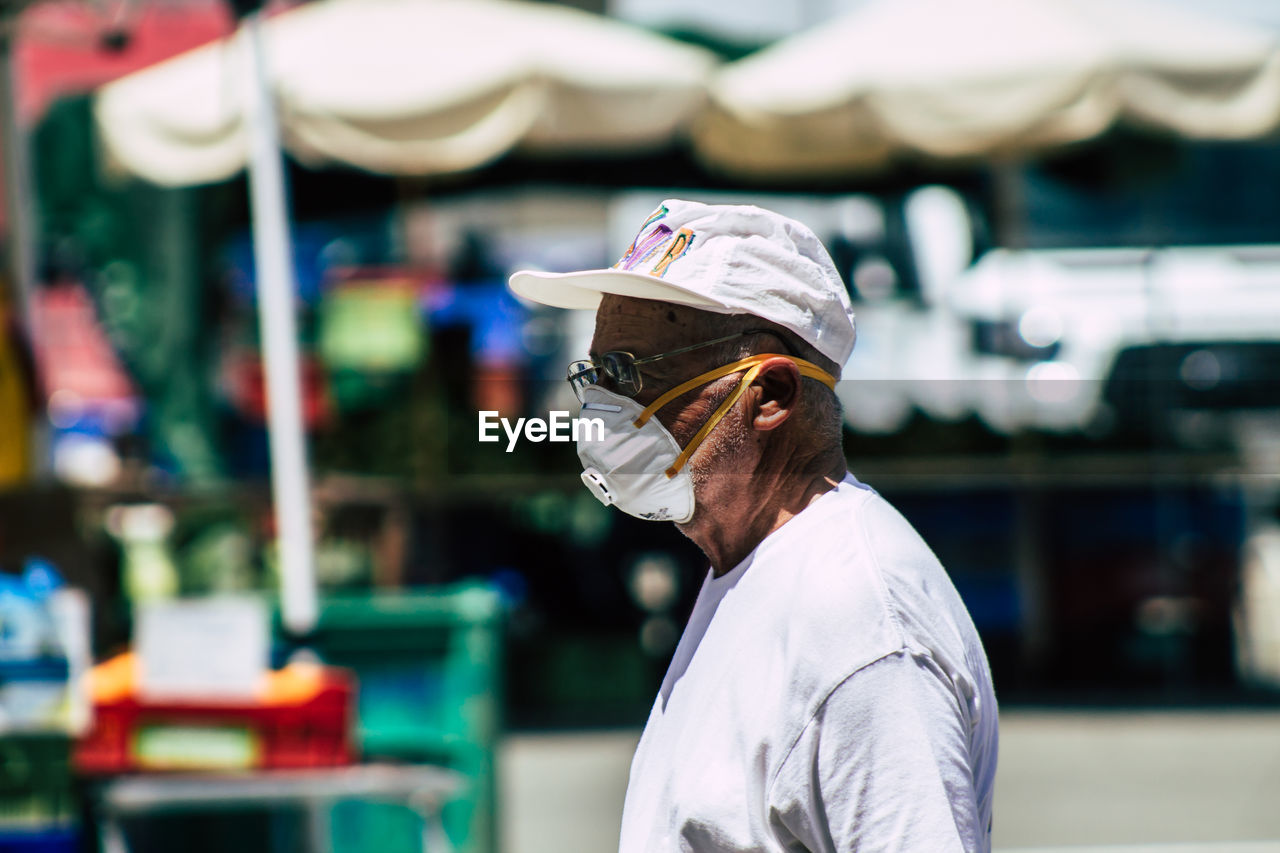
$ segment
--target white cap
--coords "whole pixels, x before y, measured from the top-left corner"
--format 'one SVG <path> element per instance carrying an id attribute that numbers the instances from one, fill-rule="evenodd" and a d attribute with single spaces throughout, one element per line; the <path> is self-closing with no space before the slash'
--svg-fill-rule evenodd
<path id="1" fill-rule="evenodd" d="M 536 302 L 560 308 L 596 309 L 604 293 L 676 303 L 716 313 L 753 315 L 787 328 L 842 368 L 853 350 L 855 338 L 854 316 L 845 285 L 820 241 L 806 225 L 762 208 L 743 205 L 710 205 L 668 198 L 645 221 L 632 244 L 613 268 L 564 273 L 520 271 L 513 274 L 508 282 L 513 293 Z"/>

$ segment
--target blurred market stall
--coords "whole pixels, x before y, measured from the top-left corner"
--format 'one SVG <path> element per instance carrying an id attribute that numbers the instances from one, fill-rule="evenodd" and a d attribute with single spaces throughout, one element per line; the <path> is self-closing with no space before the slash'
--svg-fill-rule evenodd
<path id="1" fill-rule="evenodd" d="M 1196 138 L 1239 139 L 1262 137 L 1280 127 L 1280 47 L 1275 33 L 1145 0 L 873 0 L 845 17 L 793 37 L 724 68 L 713 82 L 710 110 L 696 129 L 696 148 L 707 163 L 745 177 L 789 177 L 881 168 L 898 161 L 923 158 L 973 159 L 1033 152 L 1097 137 L 1120 123 Z"/>
<path id="2" fill-rule="evenodd" d="M 282 143 L 305 163 L 339 162 L 382 173 L 425 175 L 467 170 L 489 162 L 519 144 L 551 150 L 635 150 L 666 143 L 701 102 L 711 54 L 579 12 L 515 3 L 324 0 L 263 22 L 257 13 L 246 15 L 239 41 L 217 42 L 110 84 L 99 94 L 96 112 L 107 155 L 125 169 L 155 183 L 178 186 L 219 181 L 250 165 L 256 262 L 262 282 L 260 303 L 271 428 L 273 479 L 279 520 L 286 623 L 305 631 L 314 620 L 311 533 L 306 516 L 308 490 L 296 337 L 292 315 L 291 249 L 278 147 Z"/>

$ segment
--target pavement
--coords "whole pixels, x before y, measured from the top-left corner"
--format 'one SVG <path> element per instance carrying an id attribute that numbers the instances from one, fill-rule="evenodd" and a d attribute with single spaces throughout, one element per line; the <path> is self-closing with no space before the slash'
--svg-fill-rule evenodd
<path id="1" fill-rule="evenodd" d="M 1280 853 L 1280 711 L 1059 712 L 1010 710 L 1001 716 L 1001 750 L 996 783 L 994 848 L 1006 853 Z M 499 752 L 500 824 L 503 853 L 598 853 L 615 849 L 629 762 L 640 732 L 624 731 L 510 735 Z"/>

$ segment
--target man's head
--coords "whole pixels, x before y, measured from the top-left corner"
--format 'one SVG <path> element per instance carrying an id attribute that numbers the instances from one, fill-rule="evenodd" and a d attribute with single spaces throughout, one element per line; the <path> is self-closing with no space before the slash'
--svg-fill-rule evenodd
<path id="1" fill-rule="evenodd" d="M 831 389 L 820 380 L 800 375 L 796 361 L 809 362 L 832 376 L 839 375 L 835 363 L 779 325 L 748 314 L 716 314 L 667 302 L 605 295 L 598 310 L 590 355 L 595 359 L 607 352 L 626 351 L 640 360 L 664 353 L 678 353 L 637 366 L 642 386 L 631 396 L 642 408 L 659 404 L 652 415 L 671 433 L 680 448 L 688 448 L 724 401 L 736 391 L 745 371 L 740 370 L 693 387 L 664 403 L 659 399 L 668 392 L 703 375 L 752 356 L 775 354 L 779 356 L 763 362 L 743 394 L 714 426 L 687 461 L 699 505 L 714 504 L 717 493 L 741 488 L 761 471 L 784 467 L 792 473 L 802 473 L 814 458 L 841 446 L 841 419 L 839 405 Z M 682 352 L 677 351 L 717 339 L 723 342 Z M 601 376 L 600 385 L 613 390 L 608 376 Z"/>
<path id="2" fill-rule="evenodd" d="M 854 316 L 843 281 L 822 244 L 806 225 L 762 208 L 745 205 L 711 205 L 668 198 L 644 221 L 635 239 L 612 268 L 559 274 L 521 271 L 510 277 L 511 290 L 535 302 L 564 308 L 597 309 L 604 294 L 668 302 L 718 314 L 748 314 L 781 326 L 842 368 L 853 349 L 855 338 Z"/>
<path id="3" fill-rule="evenodd" d="M 646 220 L 636 238 L 613 269 L 564 274 L 516 273 L 510 283 L 516 293 L 554 306 L 598 308 L 590 361 L 578 366 L 580 384 L 592 386 L 595 402 L 584 399 L 584 415 L 616 409 L 621 431 L 634 433 L 650 417 L 662 425 L 674 450 L 652 453 L 637 439 L 628 444 L 647 460 L 660 458 L 670 480 L 684 469 L 699 508 L 727 507 L 758 486 L 761 493 L 785 480 L 829 472 L 836 457 L 842 466 L 839 408 L 831 388 L 854 344 L 853 316 L 842 281 L 818 239 L 802 224 L 756 207 L 717 205 L 668 200 Z M 594 452 L 582 451 L 588 484 L 598 496 L 643 517 L 690 518 L 631 510 L 617 495 L 626 489 L 612 460 L 593 467 Z M 677 461 L 666 468 L 671 452 L 680 452 Z M 644 440 L 662 446 L 660 434 Z"/>

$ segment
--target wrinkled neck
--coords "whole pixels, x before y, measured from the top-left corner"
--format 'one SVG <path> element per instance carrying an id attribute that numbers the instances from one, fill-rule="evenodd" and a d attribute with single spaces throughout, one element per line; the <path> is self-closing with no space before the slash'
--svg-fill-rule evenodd
<path id="1" fill-rule="evenodd" d="M 677 525 L 706 555 L 716 577 L 722 576 L 739 564 L 769 535 L 783 526 L 821 496 L 837 486 L 845 476 L 847 470 L 843 454 L 837 450 L 816 455 L 811 463 L 800 470 L 790 465 L 769 465 L 765 459 L 755 472 L 730 484 L 718 494 L 699 496 L 694 516 L 688 523 Z"/>

